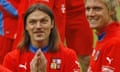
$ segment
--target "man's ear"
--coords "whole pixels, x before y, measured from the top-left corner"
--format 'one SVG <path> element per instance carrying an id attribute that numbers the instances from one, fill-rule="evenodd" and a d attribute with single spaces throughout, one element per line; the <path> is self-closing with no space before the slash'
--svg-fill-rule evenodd
<path id="1" fill-rule="evenodd" d="M 109 11 L 110 16 L 115 15 L 115 11 Z"/>

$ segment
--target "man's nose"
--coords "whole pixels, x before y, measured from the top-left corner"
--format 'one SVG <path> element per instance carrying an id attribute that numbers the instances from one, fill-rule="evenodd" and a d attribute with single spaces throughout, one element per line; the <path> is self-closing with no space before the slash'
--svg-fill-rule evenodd
<path id="1" fill-rule="evenodd" d="M 41 28 L 42 26 L 43 25 L 39 22 L 37 22 L 36 26 L 37 28 Z"/>

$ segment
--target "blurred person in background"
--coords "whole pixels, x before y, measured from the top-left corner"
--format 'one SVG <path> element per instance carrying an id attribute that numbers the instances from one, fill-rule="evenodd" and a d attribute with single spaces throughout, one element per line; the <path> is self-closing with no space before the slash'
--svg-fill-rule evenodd
<path id="1" fill-rule="evenodd" d="M 65 33 L 66 45 L 70 48 L 76 51 L 77 54 L 79 59 L 80 65 L 81 63 L 82 72 L 86 72 L 89 64 L 89 56 L 92 52 L 93 48 L 93 34 L 92 30 L 89 26 L 89 24 L 86 17 L 85 13 L 85 9 L 84 0 L 66 0 L 66 20 Z"/>
<path id="2" fill-rule="evenodd" d="M 16 38 L 16 33 L 18 22 L 17 23 L 18 19 L 18 11 L 17 11 L 20 0 L 0 0 L 0 64 L 2 64 L 4 57 L 6 54 L 7 53 L 12 50 L 14 43 L 14 42 Z"/>

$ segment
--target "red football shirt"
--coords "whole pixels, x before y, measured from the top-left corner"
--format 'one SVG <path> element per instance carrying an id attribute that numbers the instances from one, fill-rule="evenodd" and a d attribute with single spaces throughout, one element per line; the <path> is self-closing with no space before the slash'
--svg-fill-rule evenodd
<path id="1" fill-rule="evenodd" d="M 47 72 L 80 72 L 79 63 L 77 60 L 77 57 L 74 51 L 68 48 L 63 47 L 65 46 L 60 45 L 59 47 L 59 51 L 55 52 L 56 53 L 46 52 L 44 53 L 47 59 Z M 3 65 L 14 72 L 30 72 L 30 63 L 33 57 L 34 57 L 34 53 L 33 53 L 29 51 L 24 51 L 21 55 L 19 50 L 15 50 L 11 52 L 6 55 Z"/>
<path id="2" fill-rule="evenodd" d="M 92 72 L 90 71 L 95 72 L 119 72 L 120 70 L 120 56 L 119 58 L 120 52 L 119 53 L 120 49 L 120 25 L 117 23 L 115 22 L 111 24 L 102 30 L 99 36 L 99 39 L 97 43 L 96 47 L 93 51 L 90 62 L 90 66 L 88 70 L 90 70 L 87 72 Z"/>

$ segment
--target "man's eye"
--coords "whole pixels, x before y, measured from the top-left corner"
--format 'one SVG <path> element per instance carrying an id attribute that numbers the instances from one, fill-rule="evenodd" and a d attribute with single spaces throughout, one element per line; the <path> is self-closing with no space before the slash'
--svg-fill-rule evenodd
<path id="1" fill-rule="evenodd" d="M 42 18 L 41 23 L 45 24 L 49 21 L 47 19 L 43 19 Z"/>
<path id="2" fill-rule="evenodd" d="M 86 7 L 86 11 L 89 11 L 91 9 L 88 7 Z"/>
<path id="3" fill-rule="evenodd" d="M 96 11 L 99 11 L 103 8 L 99 7 L 94 7 L 93 9 Z"/>
<path id="4" fill-rule="evenodd" d="M 37 22 L 34 20 L 29 21 L 30 24 L 35 24 Z"/>

